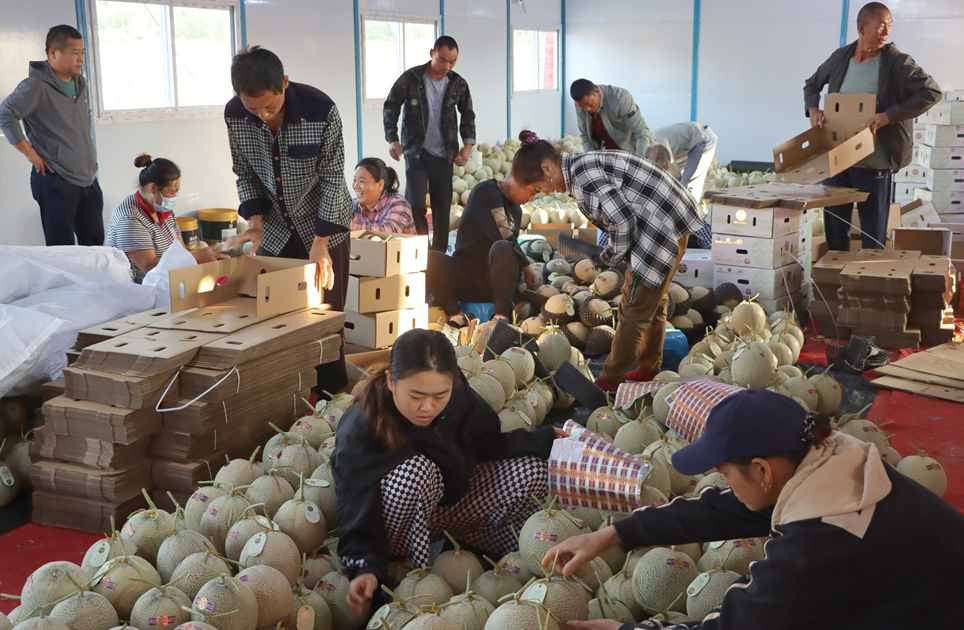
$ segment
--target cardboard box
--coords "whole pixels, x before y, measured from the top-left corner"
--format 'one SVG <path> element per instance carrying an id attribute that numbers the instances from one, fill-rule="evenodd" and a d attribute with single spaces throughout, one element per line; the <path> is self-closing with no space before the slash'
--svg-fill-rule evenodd
<path id="1" fill-rule="evenodd" d="M 847 95 L 843 94 L 826 94 L 824 109 L 826 120 L 823 128 L 813 127 L 773 149 L 776 181 L 809 184 L 816 184 L 843 171 L 874 152 L 874 139 L 872 133 L 862 126 L 874 115 L 876 97 L 870 94 Z"/>
<path id="2" fill-rule="evenodd" d="M 790 310 L 799 313 L 803 313 L 807 306 L 807 302 L 805 297 L 806 292 L 801 290 L 790 295 L 771 300 L 765 299 L 761 299 L 755 300 L 764 310 L 768 316 L 776 312 Z"/>
<path id="3" fill-rule="evenodd" d="M 415 328 L 427 328 L 427 305 L 423 304 L 419 307 L 371 314 L 361 314 L 347 311 L 344 325 L 346 342 L 352 343 L 372 348 L 382 348 L 393 344 L 399 335 Z"/>
<path id="4" fill-rule="evenodd" d="M 763 269 L 731 265 L 714 265 L 714 288 L 726 282 L 734 283 L 740 290 L 745 299 L 756 296 L 760 299 L 771 300 L 802 291 L 804 270 L 801 265 L 794 263 L 777 269 Z"/>
<path id="5" fill-rule="evenodd" d="M 956 101 L 941 101 L 934 105 L 926 112 L 919 117 L 926 123 L 930 124 L 945 125 L 955 125 L 964 124 L 964 102 Z"/>
<path id="6" fill-rule="evenodd" d="M 94 344 L 84 349 L 79 358 L 71 365 L 76 368 L 102 371 L 138 377 L 148 377 L 175 370 L 193 359 L 201 348 L 207 344 L 223 339 L 226 335 L 200 332 L 143 328 L 126 333 L 109 340 Z"/>
<path id="7" fill-rule="evenodd" d="M 926 135 L 925 132 L 927 125 L 926 123 L 920 123 L 914 125 L 911 136 L 912 138 L 912 144 L 918 146 L 925 143 L 925 139 Z"/>
<path id="8" fill-rule="evenodd" d="M 949 90 L 944 92 L 942 100 L 945 101 L 964 101 L 964 90 Z"/>
<path id="9" fill-rule="evenodd" d="M 361 277 L 349 276 L 347 297 L 345 310 L 361 313 L 371 313 L 402 309 L 413 308 L 426 302 L 425 291 L 425 273 L 415 273 L 413 274 L 401 274 L 384 278 L 374 277 Z"/>
<path id="10" fill-rule="evenodd" d="M 946 228 L 928 227 L 907 227 L 894 229 L 894 248 L 898 250 L 916 250 L 926 255 L 951 256 L 952 231 Z"/>
<path id="11" fill-rule="evenodd" d="M 600 229 L 593 227 L 589 228 L 579 228 L 575 230 L 577 239 L 585 241 L 597 246 L 600 233 Z"/>
<path id="12" fill-rule="evenodd" d="M 429 247 L 428 237 L 423 235 L 414 235 L 367 231 L 351 231 L 349 273 L 354 276 L 386 277 L 406 273 L 418 273 L 426 270 Z M 380 240 L 365 240 L 369 236 L 377 236 Z"/>
<path id="13" fill-rule="evenodd" d="M 258 321 L 284 313 L 309 307 L 318 306 L 322 303 L 322 295 L 315 285 L 315 264 L 296 259 L 277 258 L 268 256 L 242 256 L 170 271 L 171 310 L 176 313 L 185 310 L 210 306 L 243 297 L 252 297 L 256 299 L 255 315 Z"/>
<path id="14" fill-rule="evenodd" d="M 929 169 L 916 164 L 912 164 L 895 173 L 892 180 L 896 183 L 904 183 L 921 184 L 926 183 Z"/>
<path id="15" fill-rule="evenodd" d="M 713 271 L 714 263 L 712 257 L 712 249 L 687 249 L 675 273 L 673 280 L 683 286 L 689 288 L 700 286 L 713 288 Z"/>
<path id="16" fill-rule="evenodd" d="M 901 207 L 900 227 L 925 227 L 928 223 L 940 221 L 940 217 L 936 209 L 932 203 L 922 200 L 916 200 Z"/>
<path id="17" fill-rule="evenodd" d="M 531 224 L 526 234 L 534 236 L 541 236 L 556 249 L 558 242 L 560 236 L 576 237 L 576 230 L 574 230 L 572 224 L 562 223 L 554 224 L 550 222 L 545 224 Z"/>
<path id="18" fill-rule="evenodd" d="M 860 331 L 867 327 L 886 330 L 903 331 L 907 325 L 908 314 L 904 312 L 865 309 L 861 308 L 853 309 L 841 305 L 839 311 L 838 324 Z"/>
<path id="19" fill-rule="evenodd" d="M 32 522 L 50 526 L 61 527 L 98 534 L 109 533 L 113 523 L 123 523 L 133 511 L 147 507 L 145 499 L 139 494 L 128 501 L 120 503 L 101 502 L 70 494 L 35 491 L 32 496 Z"/>
<path id="20" fill-rule="evenodd" d="M 712 252 L 714 264 L 737 265 L 769 269 L 774 269 L 798 261 L 800 254 L 799 248 L 801 239 L 797 234 L 791 234 L 771 239 L 722 234 L 713 234 Z"/>
<path id="21" fill-rule="evenodd" d="M 748 208 L 722 205 L 714 203 L 711 207 L 711 229 L 714 234 L 727 234 L 763 238 L 773 238 L 799 232 L 802 211 L 781 207 L 759 208 Z"/>
<path id="22" fill-rule="evenodd" d="M 924 136 L 923 143 L 931 147 L 941 147 L 952 146 L 959 147 L 964 146 L 964 125 L 948 125 L 926 124 L 924 131 Z"/>
<path id="23" fill-rule="evenodd" d="M 927 145 L 922 145 L 918 148 L 919 154 L 918 159 L 918 163 L 931 169 L 959 169 L 964 168 L 964 147 L 931 147 Z"/>
<path id="24" fill-rule="evenodd" d="M 925 182 L 928 189 L 936 192 L 959 191 L 964 191 L 964 170 L 946 169 L 933 169 L 926 171 L 926 177 Z"/>
<path id="25" fill-rule="evenodd" d="M 829 245 L 825 235 L 816 235 L 812 237 L 810 253 L 812 262 L 816 263 L 829 252 Z"/>
<path id="26" fill-rule="evenodd" d="M 937 192 L 922 188 L 917 188 L 914 192 L 915 199 L 919 199 L 933 203 L 939 213 L 964 213 L 964 191 L 959 191 Z"/>

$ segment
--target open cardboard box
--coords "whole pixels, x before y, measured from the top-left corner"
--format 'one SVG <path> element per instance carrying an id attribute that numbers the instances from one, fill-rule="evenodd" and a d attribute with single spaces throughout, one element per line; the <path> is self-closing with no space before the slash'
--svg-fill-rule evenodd
<path id="1" fill-rule="evenodd" d="M 363 277 L 349 276 L 347 297 L 345 310 L 360 313 L 371 313 L 410 308 L 426 303 L 424 273 L 394 275 L 385 278 L 375 277 Z"/>
<path id="2" fill-rule="evenodd" d="M 924 227 L 933 222 L 940 222 L 941 218 L 933 204 L 927 201 L 918 199 L 900 207 L 900 227 Z M 892 229 L 888 223 L 888 230 Z"/>
<path id="3" fill-rule="evenodd" d="M 171 271 L 170 276 L 171 312 L 176 313 L 190 309 L 201 308 L 246 296 L 256 298 L 256 319 L 261 320 L 296 310 L 321 305 L 322 293 L 315 284 L 316 263 L 307 263 L 303 260 L 260 256 L 241 256 Z"/>
<path id="4" fill-rule="evenodd" d="M 843 171 L 874 152 L 874 135 L 863 126 L 875 113 L 876 96 L 872 94 L 827 94 L 825 98 L 825 123 L 823 128 L 814 127 L 774 148 L 775 181 L 805 184 L 816 184 Z"/>
<path id="5" fill-rule="evenodd" d="M 399 234 L 363 230 L 351 231 L 349 273 L 354 276 L 385 277 L 401 274 L 422 272 L 426 270 L 429 246 L 428 237 L 423 235 Z M 379 240 L 370 240 L 370 236 L 377 236 Z"/>
<path id="6" fill-rule="evenodd" d="M 894 250 L 912 250 L 919 251 L 924 255 L 951 256 L 952 250 L 952 230 L 941 227 L 907 227 L 894 229 Z"/>

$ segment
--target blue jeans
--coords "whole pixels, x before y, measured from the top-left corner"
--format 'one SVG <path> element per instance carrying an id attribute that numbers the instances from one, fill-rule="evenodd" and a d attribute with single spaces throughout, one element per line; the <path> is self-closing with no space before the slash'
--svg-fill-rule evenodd
<path id="1" fill-rule="evenodd" d="M 892 172 L 888 169 L 881 170 L 852 167 L 824 181 L 823 185 L 854 188 L 869 193 L 867 200 L 857 203 L 858 212 L 862 233 L 862 249 L 884 249 L 887 241 L 887 225 L 890 205 Z M 851 224 L 853 209 L 853 204 L 825 207 L 825 229 L 828 245 L 831 250 L 849 251 L 851 242 Z"/>
<path id="2" fill-rule="evenodd" d="M 76 236 L 76 244 L 84 246 L 100 246 L 104 244 L 103 195 L 97 179 L 86 187 L 73 184 L 54 172 L 42 175 L 32 168 L 30 181 L 32 194 L 39 205 L 46 246 L 74 245 Z"/>

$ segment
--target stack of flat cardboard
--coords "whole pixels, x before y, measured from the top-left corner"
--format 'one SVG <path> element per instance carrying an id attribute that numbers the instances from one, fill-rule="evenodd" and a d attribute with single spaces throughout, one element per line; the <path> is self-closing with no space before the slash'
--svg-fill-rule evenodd
<path id="1" fill-rule="evenodd" d="M 426 236 L 408 235 L 366 231 L 351 232 L 351 250 L 350 273 L 346 303 L 345 340 L 359 351 L 392 346 L 399 335 L 414 328 L 427 328 L 428 320 L 425 287 L 425 275 L 428 253 L 428 240 Z"/>
<path id="2" fill-rule="evenodd" d="M 308 396 L 316 380 L 315 366 L 338 358 L 344 315 L 320 305 L 321 294 L 313 288 L 314 266 L 300 261 L 243 257 L 171 272 L 172 311 L 153 311 L 83 331 L 78 359 L 64 371 L 64 394 L 46 402 L 43 409 L 45 424 L 39 431 L 33 452 L 41 459 L 30 471 L 38 490 L 34 499 L 34 520 L 42 523 L 100 532 L 108 529 L 110 515 L 123 519 L 142 502 L 141 489 L 154 490 L 154 498 L 168 504 L 166 493 L 171 490 L 179 501 L 185 499 L 202 478 L 210 478 L 224 462 L 224 455 L 246 456 L 273 433 L 269 421 L 286 429 L 305 408 L 299 398 Z"/>
<path id="3" fill-rule="evenodd" d="M 922 396 L 964 403 L 964 344 L 956 343 L 945 343 L 919 353 L 912 354 L 888 365 L 880 367 L 875 370 L 881 377 L 870 382 L 875 386 L 909 392 Z"/>
<path id="4" fill-rule="evenodd" d="M 820 334 L 836 338 L 849 338 L 851 332 L 849 328 L 842 326 L 838 319 L 838 312 L 840 304 L 838 294 L 840 287 L 840 273 L 844 266 L 856 260 L 858 252 L 831 251 L 814 263 L 812 271 L 813 299 L 809 305 L 810 315 L 820 320 Z"/>

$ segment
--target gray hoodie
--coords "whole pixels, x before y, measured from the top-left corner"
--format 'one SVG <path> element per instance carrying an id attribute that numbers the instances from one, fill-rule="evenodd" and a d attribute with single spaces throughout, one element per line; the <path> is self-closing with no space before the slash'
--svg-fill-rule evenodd
<path id="1" fill-rule="evenodd" d="M 11 144 L 18 144 L 27 138 L 35 149 L 53 168 L 55 172 L 72 184 L 85 187 L 93 183 L 98 168 L 92 136 L 89 93 L 85 79 L 80 75 L 76 76 L 77 97 L 76 102 L 67 95 L 46 61 L 34 61 L 29 63 L 29 75 L 0 105 L 0 129 Z"/>

